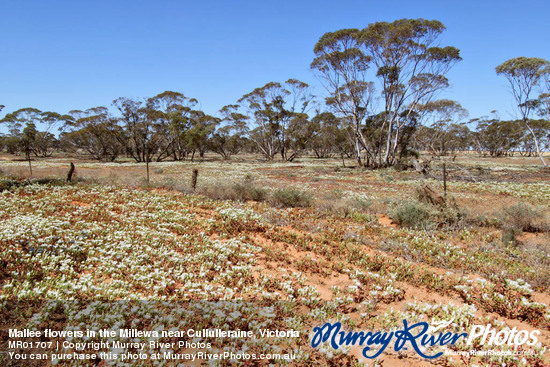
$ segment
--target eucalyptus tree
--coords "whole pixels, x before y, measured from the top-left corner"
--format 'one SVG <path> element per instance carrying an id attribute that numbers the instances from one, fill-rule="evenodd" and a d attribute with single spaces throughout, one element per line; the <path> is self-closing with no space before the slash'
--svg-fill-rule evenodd
<path id="1" fill-rule="evenodd" d="M 117 123 L 122 127 L 122 134 L 119 138 L 125 149 L 126 153 L 130 156 L 137 162 L 144 162 L 149 161 L 155 149 L 156 141 L 153 129 L 146 117 L 145 108 L 145 104 L 144 100 L 121 97 L 113 101 L 113 106 L 117 109 L 119 114 Z"/>
<path id="2" fill-rule="evenodd" d="M 496 118 L 489 119 L 487 118 L 482 118 L 477 121 L 477 127 L 474 135 L 479 152 L 482 153 L 488 152 L 490 156 L 497 157 L 507 155 L 513 155 L 514 150 L 518 149 L 524 138 L 525 134 L 518 121 L 502 121 Z"/>
<path id="3" fill-rule="evenodd" d="M 312 118 L 313 132 L 309 145 L 309 147 L 314 153 L 317 158 L 327 158 L 333 156 L 334 154 L 338 154 L 342 157 L 348 154 L 351 146 L 353 147 L 348 138 L 348 130 L 344 123 L 343 119 L 336 116 L 330 112 L 323 112 L 317 114 Z"/>
<path id="4" fill-rule="evenodd" d="M 209 149 L 223 157 L 223 159 L 228 160 L 232 155 L 237 154 L 245 147 L 246 141 L 246 136 L 248 132 L 247 122 L 248 118 L 247 116 L 238 112 L 239 106 L 237 105 L 227 105 L 220 110 L 220 114 L 223 116 L 216 128 L 209 141 Z"/>
<path id="5" fill-rule="evenodd" d="M 23 108 L 7 114 L 0 122 L 7 124 L 10 136 L 8 138 L 13 144 L 16 152 L 23 152 L 29 164 L 29 168 L 32 176 L 31 153 L 37 156 L 48 157 L 57 149 L 57 140 L 53 133 L 55 129 L 60 127 L 70 116 L 60 114 L 53 112 L 43 112 L 35 108 Z"/>
<path id="6" fill-rule="evenodd" d="M 58 134 L 64 133 L 63 132 L 68 121 L 69 121 L 73 118 L 69 115 L 65 114 L 63 115 L 56 112 L 50 112 L 48 111 L 41 114 L 40 122 L 43 129 L 37 132 L 35 140 L 35 155 L 43 157 L 51 156 L 59 147 L 59 140 L 55 137 L 54 132 Z"/>
<path id="7" fill-rule="evenodd" d="M 34 108 L 23 108 L 7 114 L 0 122 L 7 124 L 9 133 L 15 140 L 19 152 L 24 153 L 29 165 L 30 176 L 32 177 L 32 172 L 31 153 L 35 150 L 36 144 L 36 136 L 38 132 L 35 125 L 40 123 L 42 118 L 42 111 Z"/>
<path id="8" fill-rule="evenodd" d="M 353 137 L 356 159 L 362 166 L 361 153 L 362 148 L 366 148 L 367 137 L 362 134 L 362 126 L 366 117 L 371 109 L 374 90 L 374 83 L 368 80 L 367 72 L 372 57 L 364 53 L 360 43 L 360 31 L 356 29 L 344 29 L 333 32 L 325 33 L 316 44 L 314 48 L 315 58 L 310 67 L 318 72 L 329 95 L 326 99 L 326 103 L 339 115 L 349 120 L 353 129 Z"/>
<path id="9" fill-rule="evenodd" d="M 203 157 L 209 145 L 209 140 L 220 120 L 220 119 L 206 114 L 201 110 L 194 110 L 191 115 L 189 128 L 185 133 L 186 146 L 191 151 L 191 161 L 193 161 L 196 153 L 198 151 L 201 158 Z"/>
<path id="10" fill-rule="evenodd" d="M 537 135 L 530 121 L 532 115 L 536 108 L 537 103 L 533 96 L 537 88 L 544 79 L 548 77 L 550 62 L 544 59 L 531 57 L 519 57 L 510 59 L 499 65 L 495 69 L 497 75 L 502 75 L 508 80 L 514 100 L 518 108 L 521 121 L 531 134 L 537 153 L 546 168 L 547 164 L 543 156 Z"/>
<path id="11" fill-rule="evenodd" d="M 16 136 L 22 133 L 22 129 L 26 125 L 32 123 L 36 125 L 41 123 L 42 115 L 42 111 L 35 108 L 23 108 L 7 114 L 6 114 L 0 122 L 6 124 L 8 128 L 9 134 Z"/>
<path id="12" fill-rule="evenodd" d="M 198 102 L 196 99 L 187 97 L 182 93 L 170 91 L 165 91 L 147 100 L 145 111 L 147 119 L 154 128 L 159 142 L 156 156 L 156 160 L 160 161 L 171 155 L 174 160 L 179 160 L 184 159 L 188 151 L 186 140 L 186 131 L 191 128 L 191 118 L 195 112 L 194 109 Z"/>
<path id="13" fill-rule="evenodd" d="M 289 130 L 291 122 L 298 117 L 303 121 L 313 104 L 314 97 L 310 91 L 309 85 L 295 79 L 289 79 L 283 84 L 276 82 L 271 82 L 245 95 L 238 101 L 245 109 L 254 127 L 250 132 L 249 136 L 267 160 L 272 160 L 278 152 L 284 160 L 292 159 L 295 155 L 289 154 L 290 140 Z"/>
<path id="14" fill-rule="evenodd" d="M 543 76 L 543 80 L 540 84 L 541 93 L 538 98 L 537 103 L 537 112 L 539 116 L 549 122 L 550 122 L 550 64 L 542 71 Z"/>
<path id="15" fill-rule="evenodd" d="M 189 99 L 179 92 L 166 91 L 146 100 L 123 98 L 117 98 L 112 104 L 118 109 L 120 116 L 118 120 L 124 134 L 121 140 L 125 146 L 128 154 L 138 162 L 146 162 L 147 182 L 149 182 L 149 163 L 154 159 L 161 161 L 171 155 L 177 160 L 182 158 L 186 141 L 185 131 L 189 128 L 192 108 L 198 102 L 194 99 Z"/>
<path id="16" fill-rule="evenodd" d="M 376 114 L 368 116 L 365 120 L 365 124 L 362 128 L 362 135 L 369 138 L 364 143 L 369 153 L 366 156 L 365 165 L 374 168 L 384 167 L 386 165 L 379 163 L 385 152 L 388 133 L 387 128 L 388 112 L 383 111 Z M 395 156 L 388 166 L 393 165 L 397 159 L 401 159 L 413 154 L 409 148 L 411 144 L 413 135 L 420 124 L 420 115 L 417 111 L 404 110 L 399 114 L 400 123 L 398 140 L 394 141 L 395 147 Z M 376 160 L 372 161 L 373 157 Z"/>
<path id="17" fill-rule="evenodd" d="M 309 118 L 308 114 L 304 113 L 295 113 L 289 122 L 286 131 L 286 137 L 283 158 L 288 161 L 291 162 L 309 149 L 311 139 L 312 139 L 315 133 L 315 126 Z"/>
<path id="18" fill-rule="evenodd" d="M 438 39 L 445 28 L 441 22 L 435 20 L 413 19 L 402 19 L 391 23 L 381 22 L 371 24 L 361 32 L 361 43 L 376 68 L 376 76 L 380 79 L 382 86 L 382 97 L 384 104 L 385 119 L 383 128 L 387 129 L 386 138 L 386 146 L 383 154 L 378 155 L 378 165 L 383 166 L 393 165 L 400 142 L 400 137 L 406 122 L 418 111 L 422 104 L 428 103 L 437 92 L 449 86 L 445 75 L 456 62 L 460 60 L 459 50 L 453 47 L 438 47 Z"/>
<path id="19" fill-rule="evenodd" d="M 146 166 L 146 182 L 150 183 L 150 174 L 149 165 L 153 157 L 159 150 L 160 146 L 164 140 L 162 134 L 159 134 L 158 127 L 154 125 L 154 119 L 149 118 L 151 111 L 147 108 L 146 101 L 121 97 L 113 101 L 113 105 L 117 108 L 120 114 L 119 123 L 123 129 L 123 134 L 119 140 L 124 144 L 127 153 L 137 162 L 145 162 Z"/>
<path id="20" fill-rule="evenodd" d="M 459 122 L 468 116 L 468 112 L 458 102 L 445 99 L 429 102 L 423 105 L 419 105 L 419 112 L 424 126 L 420 127 L 416 133 L 415 137 L 417 148 L 428 150 L 432 154 L 441 156 L 446 155 L 460 149 L 467 149 L 468 142 L 469 129 L 466 125 Z"/>
<path id="21" fill-rule="evenodd" d="M 469 151 L 473 146 L 473 139 L 472 132 L 466 123 L 462 122 L 463 123 L 437 124 L 429 126 L 420 126 L 415 133 L 414 138 L 414 148 L 418 151 L 424 150 L 433 155 L 442 156 L 453 154 L 460 151 Z"/>
<path id="22" fill-rule="evenodd" d="M 531 129 L 535 136 L 538 141 L 539 148 L 542 153 L 550 150 L 550 122 L 546 119 L 531 119 L 529 122 Z M 521 129 L 521 127 L 517 126 L 523 131 L 523 136 L 520 142 L 520 152 L 522 155 L 533 156 L 537 154 L 536 149 L 533 149 L 533 135 L 530 130 Z"/>
<path id="23" fill-rule="evenodd" d="M 460 60 L 459 50 L 453 47 L 439 47 L 438 39 L 445 28 L 441 22 L 435 20 L 413 19 L 401 19 L 391 23 L 379 22 L 371 24 L 363 30 L 353 29 L 345 29 L 323 35 L 314 48 L 316 56 L 311 66 L 320 73 L 329 92 L 327 103 L 352 122 L 355 131 L 356 158 L 361 165 L 360 150 L 365 150 L 367 161 L 365 165 L 372 167 L 381 167 L 393 165 L 410 138 L 410 132 L 417 120 L 420 106 L 429 102 L 441 90 L 449 86 L 446 75 L 453 65 Z M 372 103 L 374 95 L 374 84 L 369 79 L 370 69 L 379 82 L 381 89 L 380 95 L 383 105 L 383 109 L 377 113 Z M 382 146 L 379 139 L 383 139 Z"/>
<path id="24" fill-rule="evenodd" d="M 36 139 L 36 136 L 38 132 L 34 123 L 30 122 L 25 125 L 21 135 L 20 143 L 29 165 L 30 174 L 31 178 L 33 173 L 32 171 L 32 167 L 30 155 L 34 148 Z"/>
<path id="25" fill-rule="evenodd" d="M 68 131 L 61 135 L 61 140 L 65 148 L 71 151 L 76 152 L 83 150 L 95 159 L 99 161 L 114 161 L 118 156 L 124 152 L 124 148 L 120 138 L 122 132 L 121 128 L 117 124 L 117 120 L 109 111 L 107 107 L 99 106 L 100 107 L 91 108 L 84 111 L 74 110 L 69 112 L 72 116 L 71 120 L 67 122 Z"/>

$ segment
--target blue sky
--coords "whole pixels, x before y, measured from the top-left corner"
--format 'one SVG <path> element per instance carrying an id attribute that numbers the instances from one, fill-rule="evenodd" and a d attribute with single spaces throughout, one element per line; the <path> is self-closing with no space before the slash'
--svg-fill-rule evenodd
<path id="1" fill-rule="evenodd" d="M 6 105 L 0 116 L 24 106 L 59 112 L 110 104 L 117 97 L 150 97 L 166 90 L 173 90 L 198 99 L 203 110 L 213 115 L 224 105 L 234 103 L 244 94 L 271 81 L 284 81 L 290 78 L 297 78 L 313 85 L 317 94 L 324 93 L 309 66 L 313 58 L 313 46 L 323 33 L 343 28 L 363 28 L 376 21 L 391 21 L 403 18 L 420 18 L 441 20 L 447 28 L 440 43 L 460 48 L 463 59 L 448 75 L 452 85 L 441 97 L 457 100 L 469 111 L 472 119 L 498 109 L 502 118 L 512 118 L 513 104 L 505 79 L 495 75 L 494 67 L 507 59 L 519 56 L 550 58 L 549 6 L 546 1 L 457 1 L 453 0 L 413 1 L 368 1 L 364 0 L 316 1 L 179 1 L 26 1 L 0 0 L 0 27 L 2 54 L 0 58 L 0 104 Z"/>

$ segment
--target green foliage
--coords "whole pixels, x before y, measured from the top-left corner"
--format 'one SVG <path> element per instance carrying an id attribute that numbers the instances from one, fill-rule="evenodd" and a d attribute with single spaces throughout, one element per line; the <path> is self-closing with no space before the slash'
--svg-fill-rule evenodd
<path id="1" fill-rule="evenodd" d="M 311 205 L 312 200 L 312 196 L 310 193 L 294 188 L 281 188 L 274 191 L 270 199 L 276 204 L 285 207 L 307 207 Z"/>
<path id="2" fill-rule="evenodd" d="M 218 184 L 209 185 L 201 187 L 200 192 L 204 195 L 213 199 L 220 200 L 247 201 L 263 201 L 267 199 L 268 194 L 267 190 L 256 186 L 253 177 L 248 174 L 242 181 L 232 185 Z"/>
<path id="3" fill-rule="evenodd" d="M 23 187 L 31 185 L 38 185 L 59 186 L 63 186 L 67 184 L 66 181 L 60 178 L 48 178 L 28 179 L 21 181 L 13 179 L 5 178 L 0 178 L 0 192 L 6 190 L 10 190 L 14 188 Z"/>
<path id="4" fill-rule="evenodd" d="M 427 229 L 433 227 L 434 223 L 432 220 L 433 211 L 434 210 L 427 205 L 414 200 L 407 201 L 403 201 L 395 204 L 390 208 L 389 215 L 395 222 L 405 227 L 421 229 Z"/>
<path id="5" fill-rule="evenodd" d="M 71 111 L 73 119 L 68 126 L 70 131 L 63 133 L 61 137 L 63 148 L 72 152 L 77 152 L 83 150 L 99 161 L 113 161 L 123 152 L 124 148 L 121 142 L 122 132 L 117 124 L 117 120 L 110 115 L 107 107 L 96 107 L 81 111 Z"/>
<path id="6" fill-rule="evenodd" d="M 267 196 L 267 190 L 255 186 L 253 176 L 247 175 L 243 181 L 239 183 L 234 184 L 232 188 L 236 198 L 239 200 L 246 201 L 250 200 L 257 201 L 264 201 Z"/>
<path id="7" fill-rule="evenodd" d="M 527 203 L 520 202 L 511 206 L 504 207 L 502 210 L 501 217 L 503 227 L 505 231 L 515 231 L 514 233 L 519 234 L 523 231 L 530 232 L 540 232 L 548 229 L 548 224 L 547 224 L 544 212 L 539 208 Z"/>
<path id="8" fill-rule="evenodd" d="M 314 131 L 313 137 L 310 139 L 309 146 L 318 158 L 325 158 L 330 157 L 334 154 L 338 154 L 342 155 L 347 153 L 350 147 L 347 136 L 348 131 L 347 130 L 343 119 L 337 118 L 332 112 L 324 112 L 318 114 L 313 118 L 311 123 Z"/>
<path id="9" fill-rule="evenodd" d="M 314 203 L 315 207 L 327 212 L 336 214 L 344 217 L 351 218 L 357 222 L 369 222 L 373 220 L 373 212 L 372 208 L 373 204 L 373 200 L 361 195 L 354 195 L 343 197 L 342 193 L 335 190 L 332 192 L 317 198 Z"/>
<path id="10" fill-rule="evenodd" d="M 418 113 L 419 107 L 438 91 L 449 86 L 445 75 L 455 63 L 461 60 L 458 49 L 451 47 L 436 47 L 437 39 L 445 28 L 441 22 L 435 20 L 415 19 L 401 19 L 390 23 L 382 22 L 370 24 L 363 30 L 347 29 L 327 33 L 320 38 L 314 49 L 316 57 L 310 66 L 322 75 L 331 94 L 327 101 L 338 113 L 347 118 L 353 131 L 355 154 L 359 164 L 362 165 L 361 150 L 365 150 L 367 167 L 387 167 L 395 164 L 402 151 L 406 150 L 419 118 Z M 370 81 L 366 71 L 373 66 L 373 76 L 379 80 L 384 109 L 369 116 L 367 112 L 373 109 L 371 102 L 374 97 L 374 82 Z"/>
<path id="11" fill-rule="evenodd" d="M 226 105 L 219 111 L 223 116 L 221 122 L 225 124 L 219 127 L 219 124 L 209 140 L 209 149 L 220 155 L 225 159 L 230 159 L 231 156 L 240 152 L 245 147 L 247 140 L 245 136 L 248 132 L 248 128 L 246 124 L 248 117 L 238 112 L 238 105 Z"/>
<path id="12" fill-rule="evenodd" d="M 508 78 L 514 78 L 517 82 L 521 82 L 521 78 L 528 83 L 531 80 L 538 80 L 541 76 L 549 62 L 544 59 L 533 57 L 522 57 L 524 56 L 510 59 L 504 62 L 495 68 L 496 74 L 505 76 Z"/>
<path id="13" fill-rule="evenodd" d="M 462 211 L 452 198 L 448 197 L 446 201 L 434 192 L 430 193 L 425 190 L 418 188 L 416 192 L 417 200 L 412 200 L 401 202 L 397 202 L 390 206 L 389 216 L 399 224 L 410 228 L 433 229 L 441 227 L 448 229 L 455 230 L 463 228 L 466 222 L 466 213 Z"/>
<path id="14" fill-rule="evenodd" d="M 526 132 L 519 121 L 502 121 L 498 119 L 482 119 L 478 121 L 478 125 L 474 137 L 479 149 L 482 151 L 487 152 L 492 156 L 497 156 L 507 155 L 515 149 L 518 148 L 525 136 Z"/>
<path id="15" fill-rule="evenodd" d="M 300 151 L 304 149 L 304 145 L 312 134 L 309 134 L 301 128 L 309 126 L 307 113 L 311 106 L 314 97 L 311 93 L 309 85 L 295 79 L 289 79 L 285 83 L 271 82 L 244 95 L 238 102 L 248 110 L 248 115 L 254 127 L 249 136 L 266 159 L 271 160 L 279 153 L 284 160 L 292 161 Z M 290 153 L 291 147 L 294 151 Z"/>
<path id="16" fill-rule="evenodd" d="M 504 226 L 501 238 L 502 240 L 502 244 L 505 246 L 511 246 L 515 247 L 515 246 L 519 245 L 519 240 L 518 242 L 517 237 L 521 235 L 522 231 L 512 226 Z"/>
<path id="17" fill-rule="evenodd" d="M 516 57 L 508 60 L 495 68 L 497 74 L 505 76 L 510 84 L 512 94 L 521 114 L 521 119 L 531 134 L 537 152 L 545 168 L 547 164 L 542 154 L 540 146 L 539 138 L 532 127 L 529 121 L 532 114 L 536 109 L 537 103 L 532 99 L 531 95 L 536 89 L 541 81 L 545 79 L 548 87 L 548 80 L 550 73 L 550 62 L 544 59 L 531 57 Z"/>

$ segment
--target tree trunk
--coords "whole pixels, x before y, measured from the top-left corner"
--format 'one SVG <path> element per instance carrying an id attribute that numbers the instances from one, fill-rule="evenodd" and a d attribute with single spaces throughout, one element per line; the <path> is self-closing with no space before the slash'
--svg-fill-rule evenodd
<path id="1" fill-rule="evenodd" d="M 360 145 L 359 136 L 360 135 L 356 134 L 355 143 L 355 148 L 356 158 L 358 163 L 361 168 L 363 165 L 361 158 L 360 151 Z"/>
<path id="2" fill-rule="evenodd" d="M 544 166 L 544 167 L 548 167 L 548 166 L 540 150 L 538 139 L 535 134 L 533 130 L 530 126 L 526 120 L 524 120 L 525 124 L 531 133 L 531 136 L 532 134 L 534 140 L 537 153 L 539 156 Z"/>

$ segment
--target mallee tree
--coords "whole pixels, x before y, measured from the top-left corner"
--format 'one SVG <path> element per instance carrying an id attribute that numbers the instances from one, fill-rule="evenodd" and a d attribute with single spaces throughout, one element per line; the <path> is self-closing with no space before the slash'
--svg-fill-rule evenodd
<path id="1" fill-rule="evenodd" d="M 511 88 L 511 92 L 519 110 L 520 118 L 523 124 L 530 131 L 537 153 L 546 168 L 547 164 L 542 154 L 539 139 L 530 121 L 530 119 L 536 108 L 537 102 L 532 96 L 541 81 L 548 77 L 550 61 L 538 58 L 518 57 L 506 61 L 495 68 L 497 74 L 502 75 L 507 79 Z"/>
<path id="2" fill-rule="evenodd" d="M 327 102 L 336 112 L 350 121 L 355 132 L 356 157 L 359 164 L 374 168 L 392 166 L 404 150 L 410 137 L 411 123 L 417 119 L 420 106 L 431 101 L 435 94 L 449 85 L 446 75 L 453 65 L 460 60 L 459 50 L 453 47 L 440 47 L 437 40 L 445 28 L 441 22 L 435 20 L 413 19 L 402 19 L 392 22 L 379 22 L 371 24 L 363 30 L 351 29 L 340 30 L 323 35 L 315 46 L 314 51 L 316 55 L 311 67 L 320 74 L 329 93 Z M 371 79 L 377 79 L 383 106 L 378 111 L 372 102 L 374 95 L 374 83 Z M 360 154 L 361 150 L 365 151 L 366 162 L 362 161 Z"/>

